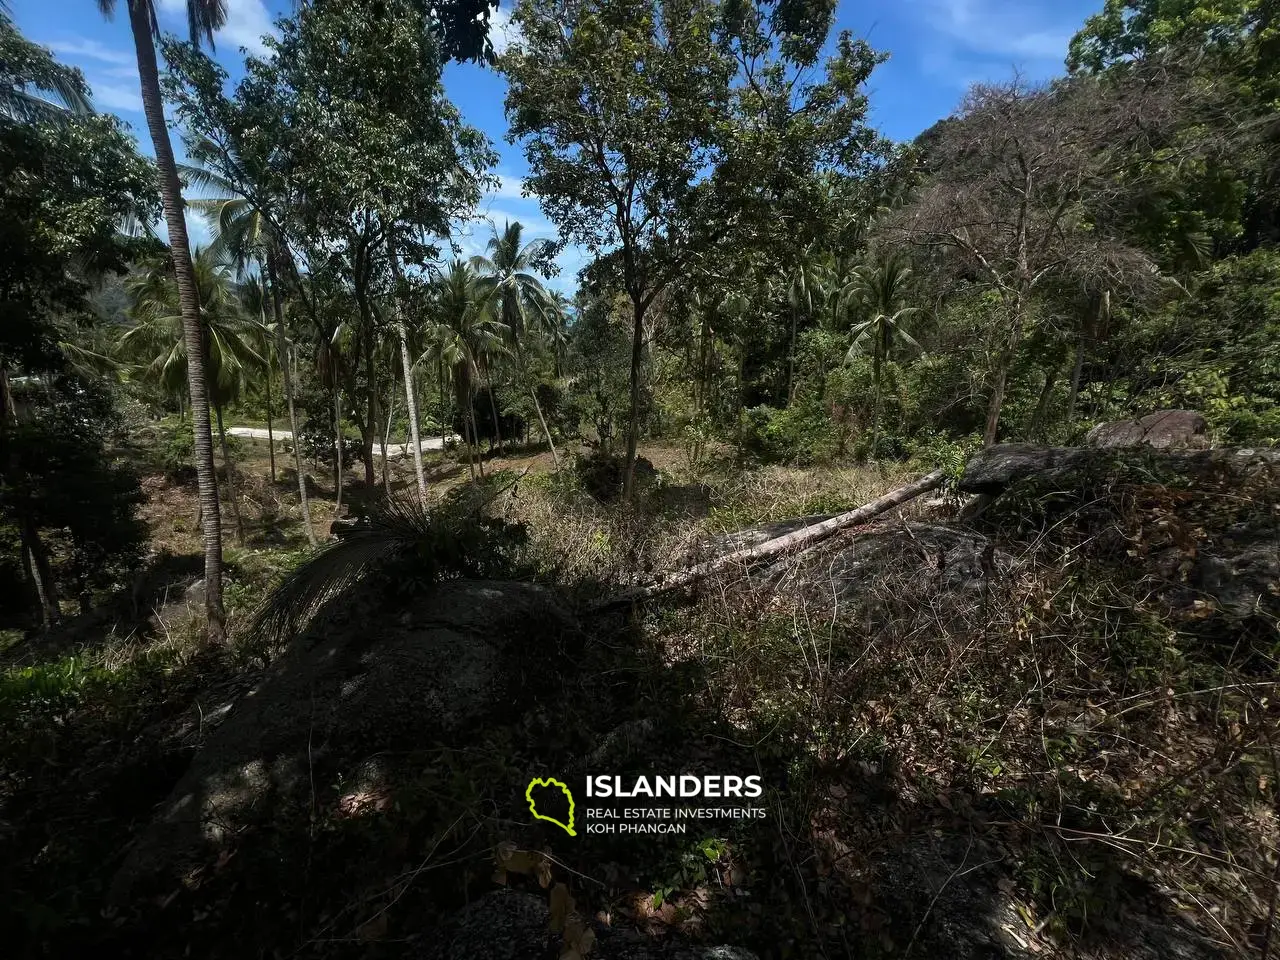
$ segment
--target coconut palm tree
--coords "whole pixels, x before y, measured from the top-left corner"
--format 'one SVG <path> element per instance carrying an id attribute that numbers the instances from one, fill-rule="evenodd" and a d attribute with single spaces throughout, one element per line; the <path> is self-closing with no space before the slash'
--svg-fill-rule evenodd
<path id="1" fill-rule="evenodd" d="M 523 225 L 518 222 L 506 222 L 501 235 L 495 229 L 487 247 L 490 256 L 479 255 L 472 258 L 471 264 L 480 274 L 477 283 L 482 294 L 495 300 L 499 316 L 505 328 L 505 337 L 514 350 L 522 374 L 529 385 L 530 395 L 555 465 L 559 466 L 558 456 L 538 400 L 536 389 L 530 380 L 524 342 L 531 320 L 546 329 L 548 320 L 553 316 L 547 309 L 549 294 L 533 271 L 537 258 L 547 251 L 549 242 L 544 240 L 522 243 Z"/>
<path id="2" fill-rule="evenodd" d="M 5 52 L 14 58 L 0 67 L 0 117 L 17 123 L 58 122 L 72 115 L 84 116 L 93 113 L 88 87 L 78 71 L 57 62 L 47 50 L 25 39 L 16 29 L 4 6 L 0 3 L 0 28 L 11 47 Z M 15 59 L 22 66 L 21 75 L 13 69 Z"/>
<path id="3" fill-rule="evenodd" d="M 234 467 L 230 457 L 223 421 L 223 408 L 242 394 L 248 371 L 264 367 L 264 360 L 252 349 L 253 323 L 244 313 L 228 272 L 206 251 L 197 251 L 193 264 L 201 306 L 202 350 L 205 357 L 210 399 L 215 412 L 228 487 L 228 493 L 240 544 L 244 542 L 244 530 L 236 490 Z M 135 324 L 122 334 L 118 346 L 122 358 L 135 364 L 136 373 L 176 400 L 182 396 L 188 383 L 189 356 L 180 307 L 180 295 L 166 258 L 151 259 L 125 285 L 135 304 L 129 313 Z"/>
<path id="4" fill-rule="evenodd" d="M 153 143 L 177 289 L 187 361 L 185 365 L 193 417 L 194 457 L 198 480 L 204 543 L 207 634 L 211 642 L 225 642 L 225 614 L 222 597 L 222 559 L 221 526 L 211 432 L 205 332 L 202 328 L 199 297 L 185 222 L 180 180 L 163 110 L 155 45 L 160 33 L 155 0 L 126 0 L 138 67 L 144 112 Z M 186 6 L 192 43 L 199 43 L 203 37 L 213 46 L 213 35 L 226 21 L 226 0 L 187 0 Z M 117 0 L 96 0 L 99 10 L 110 19 L 116 8 Z"/>
<path id="5" fill-rule="evenodd" d="M 788 352 L 788 377 L 787 400 L 788 405 L 793 401 L 795 388 L 795 358 L 798 320 L 801 313 L 811 317 L 816 305 L 822 302 L 827 273 L 821 259 L 811 247 L 802 253 L 791 274 L 787 294 L 791 312 L 790 342 Z"/>
<path id="6" fill-rule="evenodd" d="M 849 286 L 846 301 L 847 311 L 864 318 L 850 329 L 851 343 L 846 356 L 846 363 L 870 349 L 872 355 L 874 392 L 872 457 L 877 454 L 880 423 L 883 363 L 900 341 L 918 352 L 923 348 L 903 329 L 903 320 L 919 312 L 919 308 L 903 304 L 912 270 L 899 255 L 891 255 L 882 260 L 859 268 Z"/>
<path id="7" fill-rule="evenodd" d="M 541 305 L 543 316 L 543 326 L 551 346 L 554 365 L 554 376 L 559 380 L 563 375 L 563 357 L 568 344 L 569 329 L 574 317 L 572 301 L 561 291 L 553 290 Z"/>
<path id="8" fill-rule="evenodd" d="M 482 374 L 505 349 L 504 341 L 507 331 L 496 315 L 495 301 L 484 292 L 476 274 L 466 262 L 455 259 L 446 273 L 438 280 L 435 298 L 435 320 L 426 326 L 427 353 L 422 360 L 435 361 L 448 371 L 463 419 L 464 443 L 467 447 L 468 464 L 473 478 L 476 468 L 473 447 L 478 445 L 474 413 L 474 400 Z"/>
<path id="9" fill-rule="evenodd" d="M 311 520 L 310 506 L 300 447 L 288 334 L 282 304 L 278 263 L 292 263 L 292 257 L 264 209 L 242 193 L 232 181 L 217 171 L 194 165 L 180 165 L 179 170 L 185 185 L 206 195 L 189 201 L 190 206 L 205 216 L 212 233 L 211 256 L 232 263 L 242 278 L 256 261 L 258 278 L 269 281 L 269 298 L 273 315 L 274 351 L 280 362 L 289 421 L 303 523 L 309 543 L 314 547 L 317 543 Z M 196 142 L 192 152 L 211 157 L 217 152 L 212 145 Z M 235 155 L 230 154 L 229 162 L 237 163 Z M 275 475 L 273 451 L 272 475 Z"/>

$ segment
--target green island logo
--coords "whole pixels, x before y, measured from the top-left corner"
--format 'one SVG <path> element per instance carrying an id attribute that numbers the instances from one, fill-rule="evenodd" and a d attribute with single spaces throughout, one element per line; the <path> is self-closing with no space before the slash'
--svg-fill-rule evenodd
<path id="1" fill-rule="evenodd" d="M 575 804 L 572 794 L 567 785 L 553 778 L 534 778 L 528 785 L 525 795 L 531 813 L 535 819 L 547 821 L 561 827 L 571 836 L 577 836 L 574 827 L 574 818 Z M 537 803 L 533 795 L 534 787 L 553 788 L 558 788 L 568 800 L 569 810 L 567 825 L 552 817 L 539 813 L 537 809 Z"/>

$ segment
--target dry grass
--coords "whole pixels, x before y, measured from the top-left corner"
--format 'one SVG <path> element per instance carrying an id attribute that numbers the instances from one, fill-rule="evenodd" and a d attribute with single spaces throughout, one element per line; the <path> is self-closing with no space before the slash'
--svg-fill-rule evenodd
<path id="1" fill-rule="evenodd" d="M 887 546 L 853 578 L 828 573 L 853 542 L 849 537 L 761 572 L 739 570 L 703 587 L 693 607 L 652 620 L 651 629 L 670 660 L 698 666 L 705 685 L 702 693 L 763 756 L 784 759 L 792 775 L 783 804 L 795 834 L 798 883 L 814 904 L 813 934 L 820 937 L 867 885 L 883 884 L 921 837 L 968 836 L 992 861 L 964 886 L 979 891 L 972 908 L 1026 919 L 1019 936 L 1042 951 L 1068 940 L 1080 956 L 1119 957 L 1159 948 L 1142 930 L 1192 928 L 1183 935 L 1235 956 L 1258 956 L 1272 935 L 1280 841 L 1276 810 L 1280 708 L 1276 681 L 1280 638 L 1273 620 L 1244 623 L 1171 609 L 1141 567 L 1107 552 L 1094 534 L 1068 535 L 1069 517 L 1055 533 L 1001 538 L 988 572 L 974 576 L 971 589 L 944 586 L 945 569 L 912 530 L 893 520 L 878 525 Z M 1152 517 L 1123 513 L 1141 507 L 1117 487 L 1115 523 L 1139 537 L 1160 529 Z M 888 893 L 864 901 L 861 921 L 874 931 Z"/>

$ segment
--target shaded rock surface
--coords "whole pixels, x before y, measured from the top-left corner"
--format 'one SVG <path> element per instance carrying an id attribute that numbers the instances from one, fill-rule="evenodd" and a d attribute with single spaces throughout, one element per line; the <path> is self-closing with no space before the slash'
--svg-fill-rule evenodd
<path id="1" fill-rule="evenodd" d="M 512 890 L 503 890 L 485 895 L 450 918 L 428 946 L 414 955 L 417 960 L 452 960 L 461 956 L 474 960 L 521 960 L 548 955 L 554 938 L 548 931 L 550 915 L 546 900 L 530 894 Z M 590 956 L 595 960 L 755 960 L 755 955 L 740 948 L 728 946 L 703 946 L 649 938 L 633 931 L 597 930 L 597 942 Z"/>
<path id="2" fill-rule="evenodd" d="M 1000 887 L 1005 871 L 1000 852 L 982 841 L 970 842 L 963 835 L 936 838 L 920 837 L 900 847 L 876 864 L 873 886 L 879 907 L 893 917 L 918 917 L 912 955 L 963 960 L 999 960 L 1045 954 L 1046 940 L 1033 935 L 1018 912 L 1018 900 Z M 1107 948 L 1098 948 L 1086 941 L 1075 944 L 1071 955 L 1081 960 L 1116 956 L 1117 947 L 1128 960 L 1220 960 L 1222 954 L 1185 923 L 1184 918 L 1169 915 L 1161 903 L 1148 901 L 1135 892 L 1134 899 L 1144 908 L 1126 910 L 1122 918 L 1110 923 Z"/>
<path id="3" fill-rule="evenodd" d="M 112 883 L 111 899 L 123 903 L 139 880 L 182 868 L 201 855 L 206 844 L 220 841 L 305 794 L 317 769 L 340 771 L 375 752 L 433 742 L 459 733 L 497 705 L 508 705 L 537 686 L 530 673 L 547 668 L 557 643 L 574 625 L 550 591 L 529 583 L 459 581 L 440 584 L 407 612 L 390 617 L 347 609 L 322 618 L 275 661 L 261 682 L 236 703 L 213 730 L 204 729 L 205 742 L 150 826 L 135 843 Z"/>
<path id="4" fill-rule="evenodd" d="M 1202 414 L 1187 410 L 1162 410 L 1138 419 L 1100 423 L 1092 428 L 1085 437 L 1085 444 L 1090 447 L 1107 448 L 1144 446 L 1169 450 L 1203 449 L 1209 447 L 1208 424 Z"/>
<path id="5" fill-rule="evenodd" d="M 1128 486 L 1135 494 L 1169 499 L 1163 518 L 1157 521 L 1157 529 L 1122 531 L 1102 518 L 1094 518 L 1097 534 L 1119 553 L 1140 548 L 1139 568 L 1159 594 L 1175 608 L 1190 608 L 1204 600 L 1229 617 L 1242 618 L 1262 611 L 1280 615 L 1280 514 L 1266 506 L 1280 487 L 1280 450 L 1251 448 L 1174 451 L 1038 447 L 1020 444 L 1001 444 L 982 451 L 969 462 L 960 481 L 961 489 L 994 499 L 1004 493 L 1013 497 L 1021 484 L 1034 485 L 1033 496 L 1057 490 L 1067 509 L 1082 518 L 1105 492 L 1119 484 Z M 1256 501 L 1257 505 L 1226 524 L 1212 514 L 1215 501 L 1225 510 Z M 1140 538 L 1136 545 L 1124 538 Z"/>
<path id="6" fill-rule="evenodd" d="M 771 584 L 775 589 L 800 594 L 818 610 L 865 598 L 869 589 L 876 584 L 910 581 L 914 588 L 961 593 L 979 590 L 991 579 L 1011 570 L 1014 559 L 996 548 L 993 542 L 980 533 L 960 527 L 898 521 L 852 530 L 838 535 L 819 549 L 808 551 L 778 561 L 758 571 L 754 579 Z"/>
<path id="7" fill-rule="evenodd" d="M 1137 466 L 1148 464 L 1166 474 L 1174 474 L 1193 479 L 1220 480 L 1233 477 L 1247 478 L 1261 471 L 1274 474 L 1280 467 L 1280 449 L 1225 448 L 1195 451 L 1120 450 L 1073 447 L 1047 447 L 1017 443 L 997 444 L 981 451 L 968 462 L 957 486 L 964 493 L 998 495 L 1019 481 L 1032 477 L 1069 484 L 1085 472 L 1098 476 L 1114 472 L 1117 466 Z"/>

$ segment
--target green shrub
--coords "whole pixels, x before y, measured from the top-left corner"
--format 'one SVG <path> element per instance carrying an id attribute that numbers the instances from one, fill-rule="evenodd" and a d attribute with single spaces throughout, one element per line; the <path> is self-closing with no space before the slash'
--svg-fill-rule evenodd
<path id="1" fill-rule="evenodd" d="M 823 405 L 815 398 L 800 401 L 785 409 L 760 406 L 744 410 L 741 425 L 742 448 L 745 452 L 767 462 L 790 463 L 805 465 L 831 460 L 837 453 L 840 443 L 839 433 Z"/>

